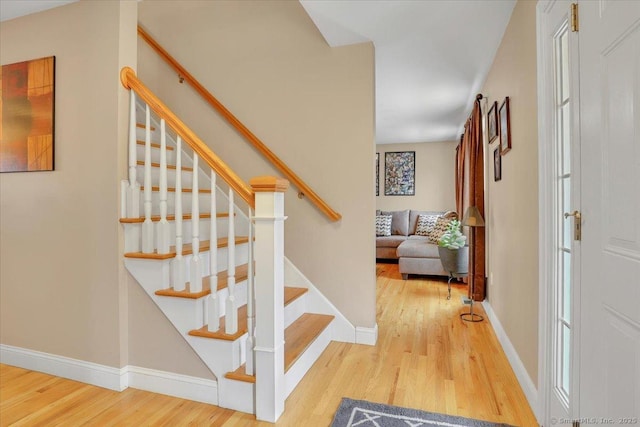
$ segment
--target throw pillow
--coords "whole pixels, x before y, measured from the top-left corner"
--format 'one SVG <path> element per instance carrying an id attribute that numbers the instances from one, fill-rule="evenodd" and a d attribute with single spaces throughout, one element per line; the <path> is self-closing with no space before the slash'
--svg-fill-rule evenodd
<path id="1" fill-rule="evenodd" d="M 438 217 L 435 225 L 428 234 L 427 237 L 430 243 L 437 244 L 442 236 L 446 231 L 451 219 L 443 217 Z"/>
<path id="2" fill-rule="evenodd" d="M 390 215 L 376 215 L 376 236 L 391 236 L 391 230 L 392 216 Z"/>
<path id="3" fill-rule="evenodd" d="M 426 215 L 422 214 L 418 216 L 416 231 L 416 235 L 424 236 L 428 236 L 432 229 L 434 228 L 439 217 L 438 215 Z"/>

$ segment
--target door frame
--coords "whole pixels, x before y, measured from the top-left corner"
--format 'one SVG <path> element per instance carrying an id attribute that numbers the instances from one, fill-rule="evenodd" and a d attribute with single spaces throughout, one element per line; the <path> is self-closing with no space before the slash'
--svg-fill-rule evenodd
<path id="1" fill-rule="evenodd" d="M 553 55 L 552 46 L 545 37 L 548 29 L 548 13 L 557 2 L 556 0 L 539 0 L 536 11 L 538 123 L 538 160 L 539 246 L 538 250 L 539 262 L 538 359 L 538 403 L 535 412 L 540 425 L 548 425 L 550 421 L 550 401 L 553 388 L 553 348 L 550 344 L 551 332 L 554 325 L 553 312 L 554 306 L 553 284 L 556 279 L 557 257 L 554 247 L 557 236 L 557 220 L 554 216 L 556 205 L 556 170 L 557 154 L 553 142 L 555 128 Z M 571 362 L 572 376 L 571 385 L 571 398 L 574 408 L 578 408 L 579 396 L 579 375 L 580 321 L 579 252 L 578 263 L 572 262 L 573 277 L 577 279 L 572 284 L 572 300 L 571 321 L 572 329 Z M 571 88 L 572 106 L 571 110 L 572 144 L 572 157 L 579 159 L 580 124 L 579 117 L 579 63 L 577 34 L 573 39 L 574 48 L 570 50 L 571 65 Z M 576 174 L 572 165 L 572 182 L 580 182 L 579 167 Z M 572 254 L 579 245 L 574 240 Z M 572 190 L 572 202 L 576 200 L 576 196 Z M 572 418 L 577 418 L 578 414 L 574 413 Z"/>

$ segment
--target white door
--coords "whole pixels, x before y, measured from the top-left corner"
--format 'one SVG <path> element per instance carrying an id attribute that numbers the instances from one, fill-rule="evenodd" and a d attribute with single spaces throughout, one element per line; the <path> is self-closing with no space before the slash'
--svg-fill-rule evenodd
<path id="1" fill-rule="evenodd" d="M 575 217 L 570 214 L 580 210 L 580 168 L 579 123 L 578 34 L 571 29 L 571 1 L 553 1 L 539 4 L 538 9 L 541 74 L 545 77 L 541 79 L 541 140 L 545 148 L 541 161 L 545 166 L 541 172 L 541 195 L 545 218 L 541 227 L 541 246 L 545 252 L 544 261 L 545 267 L 541 273 L 545 287 L 542 301 L 541 326 L 544 330 L 541 357 L 545 359 L 541 367 L 546 412 L 542 415 L 544 425 L 570 426 L 577 413 L 578 392 L 577 381 L 577 354 L 579 318 L 580 260 L 580 242 L 574 234 Z"/>
<path id="2" fill-rule="evenodd" d="M 640 0 L 600 0 L 579 2 L 581 158 L 582 169 L 581 188 L 583 226 L 582 247 L 580 350 L 580 382 L 579 415 L 582 424 L 640 425 Z"/>

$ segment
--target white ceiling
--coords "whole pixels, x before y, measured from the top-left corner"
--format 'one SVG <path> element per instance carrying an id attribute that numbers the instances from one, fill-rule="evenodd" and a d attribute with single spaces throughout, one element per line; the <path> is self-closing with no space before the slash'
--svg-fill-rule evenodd
<path id="1" fill-rule="evenodd" d="M 78 0 L 0 0 L 0 21 L 3 21 L 38 12 L 64 5 Z"/>
<path id="2" fill-rule="evenodd" d="M 514 6 L 516 0 L 299 0 L 330 46 L 339 46 L 370 41 L 375 44 L 376 108 L 376 143 L 388 143 L 451 141 L 459 138 L 475 97 L 480 90 L 491 65 Z M 67 4 L 77 0 L 0 0 L 0 20 L 6 20 Z"/>
<path id="3" fill-rule="evenodd" d="M 376 106 L 376 143 L 391 143 L 449 141 L 458 140 L 476 95 L 481 89 L 513 10 L 516 0 L 299 0 L 331 47 L 371 41 L 375 44 Z"/>

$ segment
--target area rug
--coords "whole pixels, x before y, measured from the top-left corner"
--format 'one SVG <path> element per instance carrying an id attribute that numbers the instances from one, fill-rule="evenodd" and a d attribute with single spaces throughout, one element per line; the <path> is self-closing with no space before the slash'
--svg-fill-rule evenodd
<path id="1" fill-rule="evenodd" d="M 511 427 L 505 424 L 499 424 L 460 417 L 427 412 L 418 410 L 387 405 L 359 400 L 354 400 L 347 398 L 343 398 L 330 427 L 431 427 L 435 426 L 452 427 Z"/>

